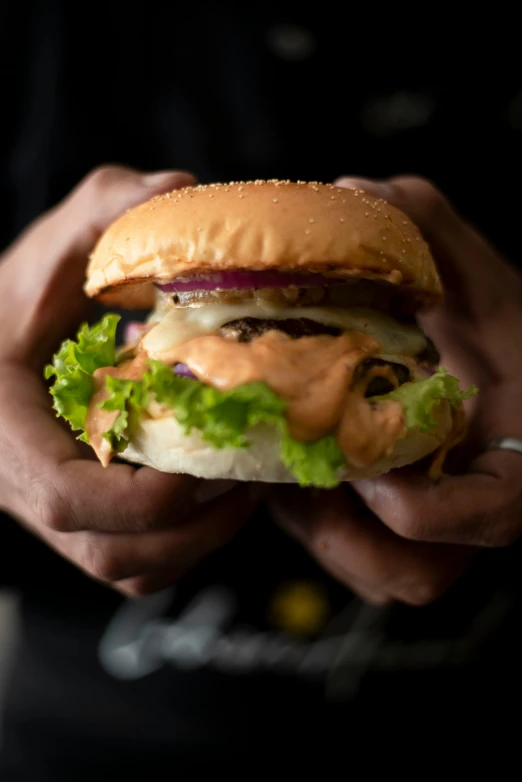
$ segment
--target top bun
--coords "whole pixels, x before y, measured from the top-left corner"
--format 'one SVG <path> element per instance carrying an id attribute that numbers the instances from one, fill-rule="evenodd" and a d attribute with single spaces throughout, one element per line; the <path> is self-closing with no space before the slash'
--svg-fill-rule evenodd
<path id="1" fill-rule="evenodd" d="M 115 306 L 136 308 L 153 306 L 153 282 L 164 284 L 180 276 L 228 270 L 273 270 L 296 273 L 319 273 L 338 278 L 360 278 L 388 282 L 424 305 L 440 300 L 442 288 L 436 267 L 427 245 L 411 220 L 395 207 L 360 190 L 353 190 L 315 182 L 258 181 L 201 185 L 173 191 L 130 209 L 112 224 L 100 238 L 90 258 L 85 286 L 85 293 Z"/>

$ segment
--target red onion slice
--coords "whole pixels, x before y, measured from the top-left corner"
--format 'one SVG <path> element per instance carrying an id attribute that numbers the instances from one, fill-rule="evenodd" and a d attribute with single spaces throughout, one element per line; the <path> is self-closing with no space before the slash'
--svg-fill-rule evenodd
<path id="1" fill-rule="evenodd" d="M 193 372 L 189 368 L 188 366 L 182 363 L 178 363 L 173 366 L 173 370 L 175 374 L 179 376 L 193 379 L 197 379 Z"/>
<path id="2" fill-rule="evenodd" d="M 132 321 L 127 323 L 124 330 L 124 342 L 127 344 L 139 342 L 146 332 L 150 330 L 150 325 L 140 322 Z"/>
<path id="3" fill-rule="evenodd" d="M 345 280 L 326 277 L 320 274 L 290 274 L 275 272 L 249 272 L 238 271 L 236 272 L 225 272 L 206 275 L 198 275 L 182 277 L 163 285 L 157 284 L 158 288 L 165 292 L 186 292 L 198 290 L 217 290 L 271 288 L 294 286 L 301 287 L 321 286 L 345 283 Z"/>

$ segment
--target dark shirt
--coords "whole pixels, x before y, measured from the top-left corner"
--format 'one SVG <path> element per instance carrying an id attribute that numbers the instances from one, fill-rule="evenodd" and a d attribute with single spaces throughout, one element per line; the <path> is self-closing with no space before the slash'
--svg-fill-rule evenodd
<path id="1" fill-rule="evenodd" d="M 21 597 L 22 633 L 5 708 L 1 780 L 131 779 L 140 772 L 210 767 L 233 771 L 235 758 L 248 755 L 253 772 L 263 760 L 284 756 L 296 766 L 315 756 L 367 761 L 366 743 L 388 737 L 431 743 L 433 725 L 445 741 L 463 727 L 478 729 L 487 713 L 501 726 L 507 697 L 517 698 L 519 679 L 520 558 L 518 549 L 485 552 L 473 568 L 439 601 L 424 608 L 370 608 L 325 574 L 301 548 L 279 531 L 262 508 L 232 542 L 164 593 L 131 603 L 92 581 L 6 517 L 0 527 L 0 582 L 16 587 Z M 286 2 L 254 4 L 208 3 L 189 4 L 75 3 L 35 0 L 27 3 L 3 2 L 0 30 L 3 77 L 3 118 L 0 128 L 1 243 L 4 247 L 35 217 L 58 201 L 93 167 L 113 161 L 149 171 L 179 168 L 192 171 L 204 182 L 275 177 L 328 181 L 344 173 L 379 177 L 414 172 L 432 179 L 507 256 L 518 259 L 522 116 L 522 88 L 506 19 L 498 53 L 490 20 L 475 20 L 463 38 L 436 19 L 401 18 L 339 5 L 310 8 Z"/>

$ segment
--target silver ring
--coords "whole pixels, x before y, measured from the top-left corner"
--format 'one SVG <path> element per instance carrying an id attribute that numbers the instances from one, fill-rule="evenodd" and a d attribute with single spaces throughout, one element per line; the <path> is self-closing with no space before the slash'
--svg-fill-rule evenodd
<path id="1" fill-rule="evenodd" d="M 504 438 L 500 438 L 493 440 L 486 444 L 484 451 L 495 450 L 497 449 L 502 450 L 506 450 L 516 452 L 522 454 L 522 439 L 514 437 L 506 437 Z"/>

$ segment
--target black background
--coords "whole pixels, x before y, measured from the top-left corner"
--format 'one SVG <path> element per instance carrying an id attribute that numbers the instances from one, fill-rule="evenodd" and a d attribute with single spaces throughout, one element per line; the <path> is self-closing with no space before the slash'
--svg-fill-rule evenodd
<path id="1" fill-rule="evenodd" d="M 61 199 L 92 167 L 113 161 L 148 171 L 181 168 L 192 171 L 204 182 L 275 177 L 327 181 L 345 173 L 380 177 L 411 172 L 431 178 L 514 263 L 519 262 L 522 87 L 517 24 L 508 17 L 457 17 L 437 6 L 416 6 L 403 13 L 397 8 L 324 3 L 314 7 L 295 3 L 77 3 L 73 2 L 0 2 L 0 50 L 2 82 L 2 118 L 0 122 L 0 245 L 5 246 L 34 218 Z M 131 778 L 141 762 L 148 772 L 189 755 L 191 764 L 219 738 L 219 754 L 228 770 L 241 748 L 251 748 L 252 757 L 271 757 L 276 747 L 294 759 L 347 747 L 359 758 L 365 737 L 404 736 L 416 729 L 426 739 L 442 713 L 446 735 L 463 724 L 479 726 L 485 713 L 503 713 L 518 684 L 517 608 L 464 672 L 426 670 L 387 676 L 372 674 L 354 702 L 326 708 L 320 690 L 253 676 L 248 685 L 205 674 L 183 678 L 167 670 L 134 685 L 120 685 L 98 670 L 96 643 L 120 598 L 92 582 L 5 517 L 0 526 L 0 580 L 21 590 L 24 630 L 6 713 L 5 779 L 83 779 L 102 767 L 114 779 Z M 185 581 L 187 596 L 214 579 L 226 581 L 249 597 L 242 609 L 247 620 L 262 626 L 262 601 L 279 580 L 289 577 L 322 578 L 337 608 L 352 599 L 350 593 L 329 581 L 306 556 L 261 518 L 219 555 Z M 500 585 L 519 596 L 518 551 L 492 553 L 437 605 L 418 610 L 397 608 L 386 629 L 390 638 L 456 637 Z M 273 43 L 289 24 L 304 48 L 303 58 L 289 59 L 289 49 Z M 412 126 L 412 105 L 425 118 Z"/>

